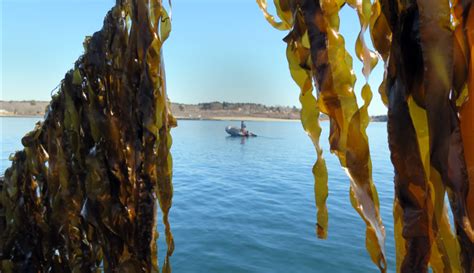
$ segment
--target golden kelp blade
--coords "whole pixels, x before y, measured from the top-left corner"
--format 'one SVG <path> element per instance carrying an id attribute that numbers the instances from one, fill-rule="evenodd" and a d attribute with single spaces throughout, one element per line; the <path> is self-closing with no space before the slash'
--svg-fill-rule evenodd
<path id="1" fill-rule="evenodd" d="M 412 97 L 408 97 L 408 104 L 410 115 L 416 132 L 420 155 L 428 183 L 428 191 L 430 194 L 429 199 L 432 204 L 428 207 L 433 210 L 430 211 L 434 240 L 431 249 L 431 254 L 429 263 L 434 272 L 461 272 L 460 261 L 460 250 L 454 234 L 452 233 L 446 206 L 445 201 L 446 189 L 438 172 L 431 167 L 430 161 L 429 138 L 428 123 L 426 111 L 415 103 Z M 401 237 L 401 233 L 396 235 Z"/>
<path id="2" fill-rule="evenodd" d="M 367 139 L 365 132 L 368 122 L 367 108 L 372 96 L 369 87 L 365 86 L 363 90 L 364 106 L 359 110 L 353 90 L 355 79 L 352 70 L 352 60 L 350 56 L 345 50 L 343 38 L 338 32 L 339 23 L 337 14 L 344 1 L 292 1 L 276 0 L 276 6 L 278 15 L 283 14 L 289 9 L 293 13 L 292 22 L 284 18 L 280 18 L 292 28 L 285 40 L 288 44 L 287 53 L 291 74 L 302 91 L 301 101 L 303 106 L 302 113 L 302 120 L 305 129 L 313 140 L 319 156 L 319 130 L 318 117 L 319 109 L 330 117 L 331 123 L 331 133 L 330 137 L 331 151 L 338 156 L 342 166 L 346 169 L 351 181 L 351 203 L 367 224 L 367 247 L 372 259 L 383 273 L 386 269 L 385 253 L 383 249 L 385 233 L 380 217 L 378 199 L 376 191 L 372 181 L 371 164 Z M 318 236 L 323 237 L 324 226 L 320 225 L 320 215 L 326 212 L 324 202 L 327 195 L 327 187 L 323 186 L 327 178 L 326 168 L 322 168 L 319 157 L 314 169 L 316 184 L 315 189 L 318 212 Z M 317 101 L 310 95 L 312 83 L 310 76 L 314 77 L 318 95 Z M 368 72 L 375 66 L 374 55 L 364 53 L 363 57 L 370 62 Z M 364 27 L 368 25 L 368 19 L 364 21 Z M 313 127 L 316 135 L 309 130 Z M 285 7 L 284 12 L 281 7 Z"/>
<path id="3" fill-rule="evenodd" d="M 455 71 L 465 71 L 460 76 L 454 78 L 454 86 L 458 88 L 458 93 L 461 93 L 460 89 L 464 88 L 467 92 L 467 102 L 461 108 L 459 112 L 460 116 L 460 125 L 462 136 L 464 152 L 464 157 L 466 162 L 468 181 L 468 190 L 466 199 L 467 209 L 467 218 L 463 221 L 466 227 L 474 227 L 474 53 L 474 4 L 470 1 L 458 1 L 454 5 L 454 17 L 460 21 L 455 30 L 455 45 L 459 45 L 455 48 L 454 61 Z M 464 242 L 462 243 L 464 250 L 462 254 L 463 260 L 463 267 L 467 270 L 474 271 L 474 234 L 465 228 L 466 235 L 461 235 Z M 464 238 L 469 236 L 470 242 Z"/>
<path id="4" fill-rule="evenodd" d="M 474 233 L 468 217 L 467 207 L 468 203 L 467 196 L 469 189 L 469 184 L 463 150 L 463 144 L 459 126 L 458 114 L 453 106 L 455 99 L 449 97 L 452 91 L 453 77 L 453 33 L 451 29 L 451 16 L 449 2 L 445 0 L 429 1 L 418 1 L 420 23 L 419 30 L 421 47 L 423 51 L 425 100 L 430 138 L 431 164 L 439 173 L 448 190 L 455 224 L 461 249 L 462 263 L 464 270 L 468 272 L 473 270 L 474 258 Z"/>
<path id="5" fill-rule="evenodd" d="M 284 19 L 280 22 L 275 21 L 275 20 L 274 16 L 269 13 L 267 9 L 267 1 L 265 0 L 257 0 L 257 3 L 264 14 L 265 18 L 271 25 L 277 29 L 282 30 L 288 30 L 290 29 L 292 25 L 290 16 L 284 16 L 282 15 L 286 13 L 280 8 L 278 10 L 278 15 Z M 275 4 L 278 8 L 279 6 L 279 2 L 284 2 L 286 1 L 275 0 Z"/>
<path id="6" fill-rule="evenodd" d="M 306 42 L 300 41 L 288 42 L 287 51 L 287 57 L 291 74 L 293 79 L 301 89 L 300 100 L 302 106 L 301 115 L 301 120 L 304 128 L 310 137 L 316 149 L 317 155 L 317 160 L 313 167 L 315 198 L 317 209 L 317 218 L 316 233 L 319 238 L 323 239 L 327 238 L 328 216 L 326 202 L 328 194 L 328 190 L 327 181 L 328 181 L 326 164 L 322 154 L 322 150 L 319 145 L 319 139 L 322 130 L 319 123 L 319 111 L 318 102 L 312 93 L 313 89 L 310 66 L 311 66 L 310 53 Z"/>
<path id="7" fill-rule="evenodd" d="M 52 98 L 44 121 L 22 139 L 25 149 L 14 154 L 12 166 L 6 171 L 0 190 L 0 265 L 1 272 L 133 272 L 158 272 L 156 219 L 157 200 L 162 211 L 168 248 L 162 272 L 170 272 L 169 256 L 173 253 L 174 245 L 168 218 L 173 191 L 171 179 L 172 172 L 170 128 L 176 125 L 168 103 L 161 48 L 170 31 L 170 18 L 159 0 L 123 1 L 119 2 L 105 17 L 103 29 L 85 40 L 85 52 L 76 63 L 74 69 L 68 72 L 61 84 L 60 92 Z"/>
<path id="8" fill-rule="evenodd" d="M 465 13 L 465 31 L 467 38 L 470 53 L 467 84 L 468 86 L 468 93 L 469 99 L 466 105 L 461 110 L 461 128 L 463 136 L 464 148 L 464 154 L 466 159 L 469 181 L 469 193 L 467 199 L 469 217 L 471 226 L 474 226 L 474 4 L 471 3 L 469 11 Z M 470 269 L 474 269 L 474 264 L 472 264 Z"/>
<path id="9" fill-rule="evenodd" d="M 429 262 L 434 272 L 472 272 L 472 242 L 468 238 L 471 231 L 470 225 L 465 225 L 467 200 L 465 198 L 468 187 L 462 144 L 455 107 L 463 72 L 462 64 L 459 60 L 464 45 L 454 43 L 451 29 L 449 1 L 429 1 L 397 2 L 382 0 L 377 3 L 382 12 L 378 14 L 378 23 L 389 22 L 392 41 L 388 60 L 384 87 L 388 98 L 389 114 L 389 142 L 396 173 L 396 197 L 401 209 L 394 210 L 395 219 L 402 217 L 403 230 L 396 229 L 395 238 L 404 242 L 397 242 L 397 272 L 427 272 Z M 446 188 L 449 194 L 457 231 L 459 244 L 454 241 L 444 204 Z M 372 35 L 375 47 L 383 52 L 387 51 L 382 35 Z M 456 93 L 450 95 L 453 80 Z M 459 35 L 456 33 L 454 41 L 459 43 Z M 407 251 L 398 251 L 402 247 Z"/>
<path id="10" fill-rule="evenodd" d="M 435 272 L 461 272 L 459 256 L 459 246 L 451 229 L 444 200 L 446 192 L 445 188 L 437 171 L 432 169 L 430 162 L 430 154 L 428 124 L 426 113 L 424 109 L 417 105 L 413 97 L 409 97 L 407 101 L 410 114 L 416 132 L 420 155 L 426 176 L 428 192 L 430 192 L 430 200 L 433 210 L 430 214 L 432 224 L 434 240 L 431 249 L 431 255 L 429 261 L 430 265 Z M 378 51 L 382 56 L 387 70 L 388 59 L 391 31 L 384 13 L 382 13 L 379 1 L 375 1 L 372 9 L 373 11 L 371 27 L 373 43 Z M 396 251 L 397 257 L 397 270 L 399 273 L 406 254 L 405 246 L 406 242 L 402 235 L 402 230 L 401 228 L 404 224 L 402 219 L 403 211 L 401 211 L 400 202 L 397 196 L 394 210 L 395 228 Z M 381 87 L 381 93 L 383 101 L 387 106 L 388 100 L 384 84 L 385 80 Z M 383 5 L 388 5 L 384 1 Z M 415 62 L 416 58 L 411 61 Z"/>
<path id="11" fill-rule="evenodd" d="M 362 95 L 366 105 L 358 110 L 356 98 L 353 91 L 355 79 L 352 69 L 352 58 L 345 49 L 344 39 L 339 33 L 339 21 L 338 12 L 344 2 L 328 1 L 320 1 L 321 12 L 324 19 L 324 23 L 315 22 L 313 18 L 318 18 L 318 12 L 311 14 L 311 8 L 307 9 L 306 21 L 312 42 L 311 47 L 313 63 L 318 63 L 317 67 L 326 66 L 326 73 L 320 73 L 321 69 L 317 69 L 316 78 L 320 85 L 319 93 L 324 103 L 326 112 L 331 120 L 331 127 L 335 129 L 330 134 L 331 149 L 339 158 L 341 166 L 345 167 L 351 181 L 351 203 L 366 223 L 366 243 L 367 249 L 373 261 L 382 272 L 386 271 L 386 261 L 384 251 L 385 231 L 380 216 L 378 198 L 372 179 L 371 161 L 367 137 L 365 131 L 368 123 L 367 108 L 371 98 L 370 88 L 364 87 Z M 316 38 L 321 35 L 327 35 L 327 45 L 318 43 Z M 328 59 L 320 58 L 322 52 L 327 51 Z"/>
<path id="12" fill-rule="evenodd" d="M 378 0 L 374 0 L 371 10 L 372 10 L 370 21 L 370 31 L 372 42 L 374 47 L 381 57 L 384 62 L 384 75 L 383 80 L 379 87 L 379 93 L 381 97 L 383 103 L 387 106 L 388 104 L 388 100 L 386 92 L 385 82 L 388 62 L 387 61 L 389 56 L 392 37 L 392 33 L 386 17 L 384 13 L 382 13 L 380 2 L 382 2 Z"/>
<path id="13" fill-rule="evenodd" d="M 396 4 L 387 0 L 381 0 L 382 12 L 377 14 L 377 20 L 381 29 L 386 29 L 385 22 L 390 22 L 390 30 L 392 38 L 391 47 L 388 51 L 381 35 L 373 31 L 372 35 L 375 47 L 382 46 L 383 56 L 391 55 L 385 61 L 389 60 L 385 76 L 385 92 L 389 109 L 388 119 L 389 144 L 392 155 L 392 162 L 395 168 L 395 206 L 394 211 L 397 264 L 397 272 L 427 272 L 433 238 L 432 229 L 432 205 L 429 188 L 426 162 L 427 158 L 422 154 L 428 148 L 417 138 L 422 136 L 422 132 L 419 128 L 424 125 L 422 117 L 412 120 L 412 116 L 421 115 L 425 113 L 409 106 L 420 100 L 421 84 L 413 78 L 419 77 L 423 67 L 421 58 L 414 58 L 421 56 L 421 50 L 414 40 L 416 36 L 403 35 L 404 29 L 411 30 L 417 26 L 416 17 L 417 10 L 410 5 L 402 5 L 395 8 Z M 399 18 L 399 7 L 404 16 Z M 404 45 L 413 45 L 408 47 Z"/>

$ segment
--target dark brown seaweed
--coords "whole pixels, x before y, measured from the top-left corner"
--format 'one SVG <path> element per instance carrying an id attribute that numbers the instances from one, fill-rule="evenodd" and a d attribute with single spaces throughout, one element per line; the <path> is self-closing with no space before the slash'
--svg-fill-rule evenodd
<path id="1" fill-rule="evenodd" d="M 84 41 L 85 52 L 66 75 L 59 91 L 51 101 L 44 121 L 22 139 L 24 150 L 16 153 L 12 158 L 13 164 L 6 172 L 0 195 L 1 222 L 0 227 L 0 264 L 2 272 L 138 272 L 158 272 L 156 219 L 157 199 L 162 211 L 168 248 L 162 272 L 170 272 L 169 258 L 174 248 L 168 218 L 172 195 L 171 175 L 170 128 L 177 124 L 169 111 L 162 60 L 161 46 L 170 32 L 170 19 L 160 1 L 120 1 L 105 17 L 103 29 Z"/>

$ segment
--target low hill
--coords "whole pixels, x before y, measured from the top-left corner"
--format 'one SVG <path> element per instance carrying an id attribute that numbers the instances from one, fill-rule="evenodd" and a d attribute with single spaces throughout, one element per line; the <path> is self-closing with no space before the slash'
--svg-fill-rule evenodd
<path id="1" fill-rule="evenodd" d="M 172 103 L 172 111 L 175 116 L 180 119 L 230 119 L 234 118 L 238 119 L 243 118 L 280 119 L 299 119 L 299 109 L 295 107 L 267 106 L 261 104 L 247 103 L 209 102 L 211 103 L 189 104 Z M 26 100 L 24 101 L 0 101 L 0 116 L 43 116 L 49 103 L 45 101 Z"/>
<path id="2" fill-rule="evenodd" d="M 296 107 L 280 106 L 267 106 L 262 104 L 250 103 L 241 103 L 219 102 L 213 102 L 194 104 L 190 104 L 172 103 L 172 113 L 179 119 L 207 119 L 244 120 L 255 119 L 266 120 L 270 119 L 293 120 L 298 120 L 300 117 L 300 109 Z M 43 116 L 47 107 L 50 102 L 45 101 L 25 100 L 23 101 L 0 101 L 0 116 Z M 386 121 L 386 116 L 376 116 L 371 119 L 374 121 Z M 328 119 L 324 114 L 320 116 L 323 121 Z"/>

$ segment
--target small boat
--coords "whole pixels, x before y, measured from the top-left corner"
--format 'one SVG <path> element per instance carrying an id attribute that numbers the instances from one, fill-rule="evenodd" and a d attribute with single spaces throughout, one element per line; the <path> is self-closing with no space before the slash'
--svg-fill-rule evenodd
<path id="1" fill-rule="evenodd" d="M 230 136 L 235 137 L 256 137 L 257 135 L 249 131 L 242 132 L 241 128 L 240 128 L 233 126 L 227 126 L 225 129 L 225 130 Z"/>

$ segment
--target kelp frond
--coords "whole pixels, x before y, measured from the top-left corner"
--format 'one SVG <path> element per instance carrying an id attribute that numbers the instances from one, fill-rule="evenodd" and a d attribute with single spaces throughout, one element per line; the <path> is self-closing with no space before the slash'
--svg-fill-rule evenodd
<path id="1" fill-rule="evenodd" d="M 380 218 L 378 199 L 372 179 L 368 140 L 365 131 L 369 120 L 367 110 L 373 95 L 366 80 L 377 63 L 377 55 L 385 62 L 384 79 L 379 89 L 384 104 L 388 106 L 388 128 L 391 157 L 395 170 L 395 194 L 394 211 L 397 272 L 428 272 L 429 265 L 436 272 L 474 272 L 474 104 L 471 99 L 474 86 L 473 76 L 474 8 L 472 1 L 442 0 L 436 1 L 420 0 L 416 1 L 368 0 L 353 1 L 337 0 L 275 0 L 275 6 L 282 23 L 272 25 L 281 30 L 290 30 L 285 39 L 290 72 L 301 90 L 301 97 L 310 97 L 302 101 L 302 123 L 316 146 L 318 159 L 314 169 L 316 201 L 318 212 L 318 237 L 326 238 L 327 220 L 327 171 L 323 164 L 319 140 L 321 129 L 318 122 L 319 110 L 329 116 L 331 129 L 329 140 L 331 151 L 337 155 L 351 182 L 351 202 L 367 224 L 366 245 L 372 259 L 383 273 L 386 269 L 384 250 L 384 229 Z M 339 12 L 346 3 L 358 13 L 361 29 L 355 45 L 356 56 L 363 64 L 363 72 L 366 82 L 360 94 L 365 103 L 358 109 L 353 89 L 355 78 L 352 68 L 352 59 L 345 49 L 344 39 L 339 32 Z M 456 234 L 452 232 L 445 203 L 447 193 L 454 218 Z M 363 39 L 368 27 L 377 53 L 370 50 Z M 268 20 L 275 21 L 267 12 L 265 0 L 256 0 Z M 316 88 L 316 98 L 312 95 L 313 84 Z"/>
<path id="2" fill-rule="evenodd" d="M 0 272 L 158 272 L 156 214 L 158 200 L 162 212 L 168 249 L 162 271 L 171 272 L 169 260 L 174 248 L 168 217 L 173 191 L 171 179 L 172 171 L 170 148 L 171 143 L 170 128 L 177 124 L 171 113 L 166 91 L 165 76 L 162 58 L 162 46 L 171 31 L 170 17 L 160 0 L 147 1 L 143 0 L 131 1 L 118 1 L 105 18 L 103 28 L 84 42 L 85 52 L 65 76 L 59 91 L 52 99 L 43 122 L 39 122 L 34 130 L 21 139 L 25 149 L 13 155 L 11 167 L 7 169 L 0 193 L 0 207 L 3 211 L 0 227 Z"/>

